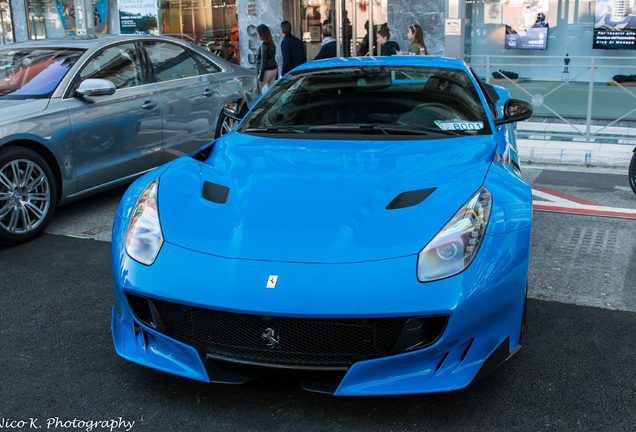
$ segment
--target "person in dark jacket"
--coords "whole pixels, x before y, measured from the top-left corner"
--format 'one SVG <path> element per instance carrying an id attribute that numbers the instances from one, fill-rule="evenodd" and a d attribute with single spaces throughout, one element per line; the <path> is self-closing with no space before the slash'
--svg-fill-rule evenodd
<path id="1" fill-rule="evenodd" d="M 284 75 L 297 66 L 306 62 L 306 56 L 303 44 L 299 39 L 291 34 L 292 27 L 288 20 L 281 23 L 281 32 L 284 36 L 281 42 L 281 50 L 283 58 L 282 75 Z"/>
<path id="2" fill-rule="evenodd" d="M 391 36 L 390 32 L 388 27 L 383 27 L 378 31 L 377 40 L 380 45 L 381 43 L 381 56 L 388 56 L 395 55 L 400 49 L 399 45 L 397 42 L 389 40 Z"/>
<path id="3" fill-rule="evenodd" d="M 262 24 L 257 27 L 257 34 L 262 43 L 257 52 L 257 73 L 260 85 L 261 85 L 261 93 L 265 93 L 275 82 L 278 76 L 278 66 L 275 59 L 276 53 L 276 47 L 274 43 L 268 26 Z"/>
<path id="4" fill-rule="evenodd" d="M 322 30 L 323 38 L 321 48 L 319 52 L 313 60 L 317 60 L 335 57 L 337 56 L 337 52 L 336 41 L 333 35 L 333 24 L 324 24 Z"/>

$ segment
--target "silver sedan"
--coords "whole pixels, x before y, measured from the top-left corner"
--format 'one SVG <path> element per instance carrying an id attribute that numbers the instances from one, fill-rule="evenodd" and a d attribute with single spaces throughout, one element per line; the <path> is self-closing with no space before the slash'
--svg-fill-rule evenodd
<path id="1" fill-rule="evenodd" d="M 0 244 L 15 244 L 30 240 L 41 233 L 49 222 L 57 205 L 125 183 L 163 163 L 193 151 L 233 128 L 258 97 L 256 77 L 251 71 L 226 61 L 192 44 L 174 38 L 154 36 L 112 36 L 93 39 L 75 39 L 32 41 L 0 47 Z"/>

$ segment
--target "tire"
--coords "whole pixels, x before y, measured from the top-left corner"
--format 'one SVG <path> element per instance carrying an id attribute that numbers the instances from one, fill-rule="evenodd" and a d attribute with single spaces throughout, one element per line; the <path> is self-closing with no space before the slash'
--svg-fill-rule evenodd
<path id="1" fill-rule="evenodd" d="M 636 148 L 633 154 L 629 168 L 628 177 L 629 175 L 629 182 L 632 189 L 635 194 L 636 194 Z"/>
<path id="2" fill-rule="evenodd" d="M 224 110 L 222 110 L 219 117 L 215 134 L 215 138 L 222 136 L 234 129 L 238 125 L 239 121 L 226 115 Z M 240 119 L 244 116 L 248 110 L 244 103 L 239 102 L 239 108 L 238 110 Z"/>
<path id="3" fill-rule="evenodd" d="M 42 233 L 48 225 L 53 215 L 57 201 L 57 189 L 52 170 L 44 159 L 34 151 L 25 148 L 8 146 L 0 149 L 0 244 L 13 245 L 30 241 Z"/>

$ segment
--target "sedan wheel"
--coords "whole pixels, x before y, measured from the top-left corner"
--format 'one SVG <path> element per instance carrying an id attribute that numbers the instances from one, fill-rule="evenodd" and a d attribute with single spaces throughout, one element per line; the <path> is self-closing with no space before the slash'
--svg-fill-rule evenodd
<path id="1" fill-rule="evenodd" d="M 16 244 L 31 240 L 41 233 L 47 226 L 53 214 L 56 202 L 56 187 L 51 169 L 42 157 L 31 150 L 17 147 L 5 147 L 0 150 L 0 243 L 7 244 Z"/>

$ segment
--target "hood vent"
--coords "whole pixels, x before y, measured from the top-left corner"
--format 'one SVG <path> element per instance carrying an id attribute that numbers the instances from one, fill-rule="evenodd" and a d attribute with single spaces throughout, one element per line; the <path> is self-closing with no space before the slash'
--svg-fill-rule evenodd
<path id="1" fill-rule="evenodd" d="M 414 206 L 420 203 L 425 200 L 428 196 L 436 190 L 436 188 L 431 188 L 427 189 L 423 189 L 414 191 L 404 192 L 400 194 L 391 201 L 386 207 L 387 210 L 397 209 L 409 207 Z"/>
<path id="2" fill-rule="evenodd" d="M 203 186 L 202 193 L 202 197 L 207 200 L 215 203 L 226 204 L 229 193 L 229 189 L 228 187 L 206 181 L 205 181 Z"/>

